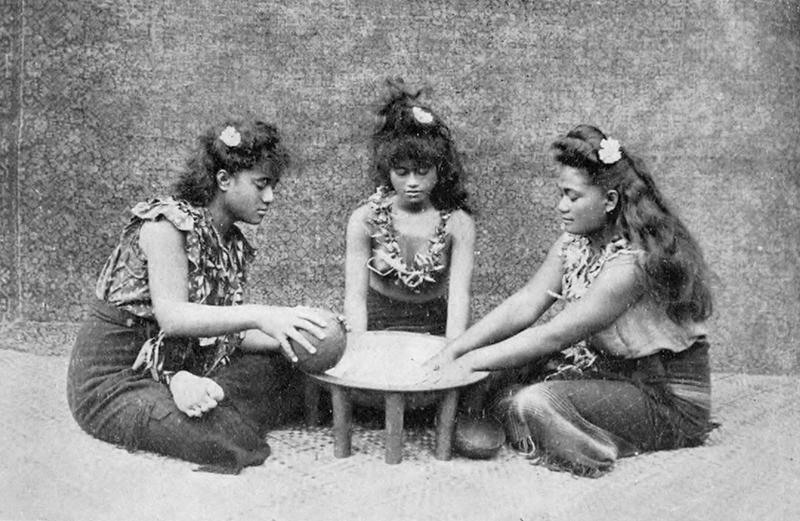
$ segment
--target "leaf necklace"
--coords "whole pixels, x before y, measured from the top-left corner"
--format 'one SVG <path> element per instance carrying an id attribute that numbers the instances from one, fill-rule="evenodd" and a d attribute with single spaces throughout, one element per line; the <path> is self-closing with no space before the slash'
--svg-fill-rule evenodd
<path id="1" fill-rule="evenodd" d="M 394 226 L 392 215 L 392 203 L 389 190 L 384 187 L 379 187 L 376 192 L 367 200 L 373 212 L 370 221 L 376 227 L 376 232 L 370 236 L 382 246 L 377 254 L 369 259 L 367 265 L 370 270 L 383 277 L 395 275 L 395 284 L 404 286 L 415 293 L 419 293 L 425 285 L 437 283 L 437 276 L 447 268 L 442 261 L 443 252 L 446 245 L 446 224 L 452 212 L 444 210 L 439 210 L 440 220 L 425 252 L 417 252 L 410 266 L 404 260 L 401 249 L 397 240 L 397 232 Z M 381 260 L 388 268 L 382 269 L 375 267 L 375 260 Z"/>

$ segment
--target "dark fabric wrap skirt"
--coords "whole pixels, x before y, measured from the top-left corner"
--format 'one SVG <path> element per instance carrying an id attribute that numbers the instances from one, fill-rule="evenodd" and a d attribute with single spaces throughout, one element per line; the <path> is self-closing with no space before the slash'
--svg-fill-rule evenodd
<path id="1" fill-rule="evenodd" d="M 534 383 L 517 383 L 503 388 L 495 403 L 495 412 L 505 424 L 513 446 L 553 467 L 584 474 L 608 470 L 617 458 L 652 451 L 694 446 L 702 444 L 716 424 L 710 420 L 710 394 L 709 345 L 703 338 L 681 353 L 663 351 L 638 359 L 624 359 L 600 356 L 593 371 L 547 379 L 538 378 Z"/>
<path id="2" fill-rule="evenodd" d="M 229 365 L 217 367 L 208 376 L 221 386 L 226 396 L 214 408 L 198 418 L 189 417 L 177 408 L 167 386 L 152 379 L 148 371 L 135 371 L 131 368 L 143 343 L 159 331 L 155 321 L 143 319 L 96 299 L 92 304 L 89 317 L 80 329 L 69 363 L 67 387 L 68 404 L 74 417 L 83 430 L 94 437 L 133 450 L 145 450 L 206 465 L 205 470 L 236 473 L 243 467 L 262 464 L 271 452 L 264 435 L 270 428 L 295 418 L 302 410 L 302 378 L 281 355 L 233 353 Z M 168 338 L 165 349 L 174 342 L 195 342 L 195 340 Z M 191 360 L 183 360 L 188 365 L 172 368 L 193 371 Z"/>
<path id="3" fill-rule="evenodd" d="M 446 334 L 447 312 L 447 298 L 438 298 L 422 303 L 414 303 L 396 300 L 380 293 L 369 287 L 367 298 L 368 321 L 367 330 L 383 330 L 404 331 L 442 335 Z"/>

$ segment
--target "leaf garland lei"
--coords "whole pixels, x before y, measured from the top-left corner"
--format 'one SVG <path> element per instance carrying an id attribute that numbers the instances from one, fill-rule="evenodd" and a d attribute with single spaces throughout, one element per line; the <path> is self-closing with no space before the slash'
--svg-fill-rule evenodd
<path id="1" fill-rule="evenodd" d="M 382 246 L 376 256 L 370 258 L 367 264 L 369 269 L 382 276 L 395 275 L 395 283 L 403 286 L 418 294 L 426 284 L 437 283 L 436 276 L 445 269 L 442 259 L 442 254 L 446 245 L 446 224 L 451 215 L 450 211 L 440 210 L 440 219 L 426 252 L 417 252 L 410 267 L 403 258 L 401 249 L 397 241 L 397 232 L 394 227 L 392 216 L 392 202 L 389 190 L 384 187 L 379 187 L 374 195 L 369 197 L 368 202 L 373 211 L 370 221 L 376 228 L 376 232 L 370 236 Z M 381 271 L 372 265 L 377 256 L 388 265 L 389 269 Z"/>
<path id="2" fill-rule="evenodd" d="M 568 302 L 581 299 L 599 274 L 606 262 L 620 255 L 636 253 L 631 249 L 627 240 L 622 237 L 614 237 L 597 256 L 591 250 L 587 237 L 569 234 L 569 239 L 563 244 L 561 253 L 564 272 L 562 278 L 563 295 L 548 291 L 551 297 Z M 594 365 L 598 357 L 598 352 L 584 339 L 561 350 L 550 362 L 548 368 L 555 370 L 544 379 L 547 380 L 561 376 L 577 376 L 597 369 Z"/>

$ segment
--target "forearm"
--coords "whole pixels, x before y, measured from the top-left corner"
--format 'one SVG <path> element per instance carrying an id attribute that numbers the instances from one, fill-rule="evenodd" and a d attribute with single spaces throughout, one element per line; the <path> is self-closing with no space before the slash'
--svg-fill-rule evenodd
<path id="1" fill-rule="evenodd" d="M 352 332 L 362 332 L 367 330 L 367 297 L 369 289 L 369 271 L 367 267 L 368 260 L 371 254 L 371 238 L 369 229 L 366 223 L 366 216 L 370 210 L 366 207 L 361 207 L 352 214 L 349 220 L 346 236 L 345 281 L 344 315 Z"/>
<path id="2" fill-rule="evenodd" d="M 367 330 L 367 324 L 368 320 L 366 298 L 366 292 L 356 292 L 351 290 L 345 294 L 344 311 L 345 319 L 352 332 L 362 332 Z"/>
<path id="3" fill-rule="evenodd" d="M 461 358 L 474 370 L 497 370 L 518 367 L 564 348 L 563 341 L 548 334 L 539 327 L 532 327 L 524 330 L 499 342 L 473 350 Z"/>
<path id="4" fill-rule="evenodd" d="M 254 353 L 275 352 L 280 352 L 281 346 L 277 339 L 257 329 L 250 329 L 246 331 L 244 339 L 242 340 L 241 349 L 246 352 Z"/>
<path id="5" fill-rule="evenodd" d="M 515 294 L 485 316 L 449 345 L 448 349 L 455 358 L 480 347 L 497 342 L 517 333 L 524 328 L 530 325 L 536 318 L 524 313 L 525 303 L 521 294 Z"/>
<path id="6" fill-rule="evenodd" d="M 155 301 L 154 306 L 154 313 L 161 329 L 169 336 L 210 337 L 257 328 L 257 313 L 269 313 L 270 307 L 264 306 L 243 305 L 239 306 L 214 306 L 178 301 Z"/>
<path id="7" fill-rule="evenodd" d="M 464 333 L 468 326 L 470 309 L 470 297 L 468 293 L 464 294 L 459 294 L 451 295 L 448 300 L 447 320 L 446 329 L 446 337 L 450 339 L 454 339 Z"/>
<path id="8" fill-rule="evenodd" d="M 475 235 L 474 222 L 466 213 L 460 212 L 455 214 L 453 222 L 453 233 L 454 237 L 451 264 L 449 272 L 448 295 L 448 307 L 446 333 L 447 338 L 456 338 L 466 330 L 469 322 L 471 297 L 471 286 L 474 267 L 474 253 Z"/>

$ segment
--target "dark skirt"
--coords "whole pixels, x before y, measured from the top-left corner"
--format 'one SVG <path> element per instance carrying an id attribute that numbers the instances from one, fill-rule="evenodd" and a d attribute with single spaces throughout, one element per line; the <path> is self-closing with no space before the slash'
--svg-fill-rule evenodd
<path id="1" fill-rule="evenodd" d="M 703 443 L 715 425 L 710 419 L 710 380 L 707 341 L 701 340 L 682 353 L 664 351 L 639 359 L 599 358 L 593 371 L 537 381 L 531 385 L 512 385 L 503 391 L 496 405 L 498 414 L 505 422 L 512 445 L 550 466 L 583 474 L 589 474 L 608 470 L 618 458 L 645 452 L 695 446 Z"/>
<path id="2" fill-rule="evenodd" d="M 90 315 L 79 332 L 69 364 L 67 388 L 68 402 L 74 418 L 84 431 L 97 438 L 133 450 L 144 450 L 207 465 L 206 469 L 235 473 L 245 466 L 260 465 L 271 452 L 264 436 L 268 429 L 293 418 L 302 411 L 301 377 L 281 355 L 233 354 L 229 364 L 215 369 L 208 376 L 222 387 L 226 397 L 200 418 L 191 418 L 177 408 L 167 386 L 152 379 L 149 371 L 135 371 L 131 368 L 143 343 L 159 331 L 155 322 L 143 319 L 97 300 L 92 306 Z"/>
<path id="3" fill-rule="evenodd" d="M 444 297 L 421 303 L 414 303 L 396 300 L 388 297 L 369 287 L 367 298 L 368 321 L 367 330 L 383 330 L 404 331 L 442 335 L 446 334 L 447 314 L 447 301 Z"/>

